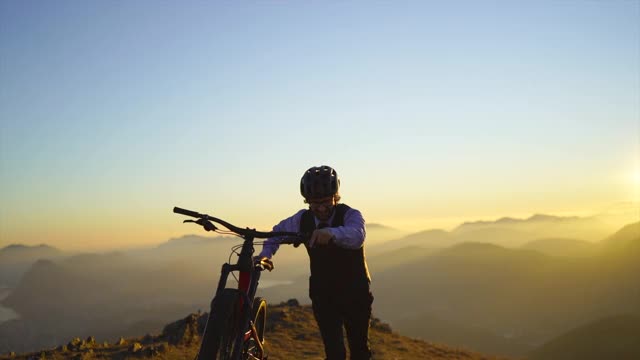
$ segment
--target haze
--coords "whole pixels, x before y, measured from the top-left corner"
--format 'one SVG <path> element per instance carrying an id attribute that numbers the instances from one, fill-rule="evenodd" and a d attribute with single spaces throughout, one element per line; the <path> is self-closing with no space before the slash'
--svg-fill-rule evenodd
<path id="1" fill-rule="evenodd" d="M 603 213 L 612 205 L 640 201 L 640 4 L 635 1 L 579 2 L 351 2 L 315 3 L 270 2 L 246 4 L 212 2 L 168 3 L 164 2 L 2 1 L 0 7 L 0 245 L 45 243 L 66 250 L 106 250 L 155 244 L 196 231 L 171 212 L 173 205 L 206 212 L 243 226 L 267 229 L 303 206 L 297 187 L 304 169 L 319 164 L 333 165 L 341 176 L 343 201 L 362 210 L 369 223 L 380 223 L 410 232 L 437 227 L 449 229 L 465 220 L 495 220 L 503 216 L 528 217 L 536 213 L 586 216 Z"/>

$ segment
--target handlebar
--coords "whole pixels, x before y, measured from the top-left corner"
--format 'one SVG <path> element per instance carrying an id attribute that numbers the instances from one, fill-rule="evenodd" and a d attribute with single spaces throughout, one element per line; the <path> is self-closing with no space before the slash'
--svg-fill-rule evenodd
<path id="1" fill-rule="evenodd" d="M 220 219 L 205 214 L 201 214 L 197 212 L 177 207 L 174 207 L 173 212 L 184 215 L 217 223 L 223 226 L 232 232 L 233 232 L 244 237 L 259 238 L 263 239 L 275 237 L 282 237 L 286 238 L 279 242 L 282 244 L 291 244 L 298 245 L 304 241 L 308 236 L 302 233 L 296 232 L 263 232 L 248 228 L 241 228 Z"/>

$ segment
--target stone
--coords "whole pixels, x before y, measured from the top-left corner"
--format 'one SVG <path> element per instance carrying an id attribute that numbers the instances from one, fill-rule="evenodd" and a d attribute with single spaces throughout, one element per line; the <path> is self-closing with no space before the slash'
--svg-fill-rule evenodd
<path id="1" fill-rule="evenodd" d="M 138 342 L 134 342 L 129 348 L 129 352 L 134 353 L 136 353 L 143 349 L 143 346 Z"/>
<path id="2" fill-rule="evenodd" d="M 286 304 L 291 307 L 296 307 L 300 306 L 300 304 L 298 300 L 296 299 L 291 299 L 287 301 Z"/>

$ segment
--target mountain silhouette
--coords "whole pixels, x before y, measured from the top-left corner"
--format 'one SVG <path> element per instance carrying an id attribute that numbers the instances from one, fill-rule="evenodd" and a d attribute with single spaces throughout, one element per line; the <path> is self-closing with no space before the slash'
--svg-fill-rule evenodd
<path id="1" fill-rule="evenodd" d="M 553 256 L 576 257 L 580 257 L 593 256 L 598 249 L 598 246 L 594 243 L 576 239 L 560 238 L 546 238 L 542 239 L 539 239 L 528 242 L 521 246 L 521 249 L 538 251 L 544 254 Z"/>
<path id="2" fill-rule="evenodd" d="M 445 230 L 437 229 L 431 229 L 407 235 L 403 237 L 383 244 L 378 246 L 373 246 L 366 249 L 372 254 L 385 253 L 389 251 L 410 247 L 433 248 L 441 248 L 449 246 L 457 242 L 452 235 Z"/>
<path id="3" fill-rule="evenodd" d="M 500 225 L 507 225 L 520 224 L 545 222 L 572 222 L 582 220 L 582 218 L 573 216 L 571 217 L 563 217 L 551 215 L 541 214 L 535 214 L 530 217 L 526 219 L 520 219 L 509 217 L 504 217 L 494 221 L 478 221 L 466 222 L 457 227 L 454 231 L 465 231 L 468 229 L 476 228 L 481 226 Z"/>
<path id="4" fill-rule="evenodd" d="M 640 242 L 640 222 L 635 222 L 637 223 L 630 224 L 624 227 L 614 234 L 609 237 L 603 241 L 603 245 L 609 249 L 607 250 L 629 250 L 629 248 L 633 248 L 634 250 L 638 250 L 638 245 Z"/>
<path id="5" fill-rule="evenodd" d="M 576 359 L 585 360 L 614 359 L 625 360 L 640 359 L 640 317 L 636 315 L 619 315 L 597 320 L 576 328 L 549 341 L 531 353 L 530 358 L 535 360 Z"/>
<path id="6" fill-rule="evenodd" d="M 366 232 L 366 237 L 368 244 L 375 245 L 382 244 L 401 237 L 406 234 L 406 232 L 398 229 L 381 224 L 377 223 L 367 223 L 365 228 Z"/>
<path id="7" fill-rule="evenodd" d="M 44 244 L 32 246 L 17 244 L 12 244 L 0 249 L 0 287 L 12 287 L 17 285 L 24 273 L 39 259 L 58 259 L 67 255 L 62 251 L 54 247 Z"/>
<path id="8" fill-rule="evenodd" d="M 414 246 L 434 249 L 447 247 L 466 242 L 475 242 L 490 243 L 510 248 L 522 247 L 526 244 L 543 239 L 572 239 L 593 242 L 601 240 L 619 228 L 607 224 L 601 221 L 596 217 L 563 217 L 541 214 L 537 214 L 525 219 L 506 217 L 493 221 L 482 221 L 466 222 L 449 231 L 441 229 L 431 229 L 413 233 L 397 239 L 380 244 L 369 244 L 368 254 L 380 254 L 405 247 L 410 247 Z M 538 244 L 540 250 L 546 254 L 554 247 L 550 241 L 546 245 Z M 560 251 L 554 249 L 553 253 L 560 255 Z M 579 250 L 576 255 L 584 256 Z M 534 249 L 536 245 L 531 245 Z"/>
<path id="9" fill-rule="evenodd" d="M 637 314 L 640 292 L 637 275 L 640 271 L 640 256 L 633 226 L 606 235 L 597 243 L 595 255 L 588 257 L 559 257 L 532 250 L 479 242 L 465 242 L 439 247 L 413 245 L 376 252 L 374 246 L 365 248 L 373 278 L 372 287 L 375 295 L 374 312 L 402 334 L 430 340 L 435 328 L 423 322 L 429 319 L 451 330 L 441 332 L 449 337 L 437 341 L 486 353 L 521 356 L 559 335 L 588 322 L 622 313 Z M 21 318 L 0 323 L 0 353 L 6 350 L 27 351 L 54 345 L 71 337 L 85 334 L 105 338 L 121 335 L 126 336 L 161 330 L 162 324 L 188 313 L 207 308 L 218 279 L 221 264 L 228 260 L 230 247 L 239 243 L 239 239 L 222 239 L 199 237 L 183 237 L 152 248 L 104 254 L 83 254 L 51 261 L 37 261 L 3 302 L 4 306 L 17 310 Z M 295 297 L 308 304 L 308 257 L 304 249 L 282 246 L 274 260 L 277 270 L 262 275 L 260 292 L 274 302 Z M 426 232 L 441 238 L 456 238 L 456 233 L 441 231 Z M 291 284 L 266 287 L 270 280 L 286 280 Z M 382 243 L 381 248 L 391 245 L 395 240 Z M 466 231 L 465 235 L 471 234 L 484 228 Z M 417 237 L 409 240 L 418 243 L 423 240 Z"/>
<path id="10" fill-rule="evenodd" d="M 541 238 L 555 237 L 580 239 L 590 241 L 598 241 L 611 233 L 616 228 L 602 221 L 597 216 L 585 217 L 565 217 L 542 214 L 537 214 L 525 219 L 519 219 L 506 217 L 493 221 L 484 221 L 466 222 L 452 230 L 453 234 L 459 235 L 470 232 L 482 230 L 486 232 L 499 230 L 502 231 L 511 230 L 520 234 L 514 239 L 519 243 L 511 244 L 504 242 L 495 242 L 505 246 L 519 246 L 529 241 Z M 494 242 L 489 238 L 482 239 L 477 238 L 472 241 Z"/>
<path id="11" fill-rule="evenodd" d="M 609 240 L 612 244 L 623 244 L 619 251 L 607 251 L 601 247 L 593 256 L 581 258 L 562 258 L 524 249 L 512 249 L 485 243 L 462 243 L 423 257 L 414 257 L 409 261 L 373 274 L 374 293 L 393 294 L 393 296 L 377 296 L 376 308 L 379 315 L 403 333 L 424 338 L 432 335 L 417 318 L 434 316 L 451 324 L 463 324 L 498 336 L 506 341 L 528 344 L 530 351 L 533 344 L 541 344 L 574 327 L 599 317 L 612 316 L 623 311 L 640 315 L 640 283 L 636 280 L 640 270 L 640 252 L 634 250 L 640 242 L 635 240 L 636 228 L 633 224 L 602 241 L 603 245 Z M 497 344 L 480 335 L 477 339 L 469 338 L 464 342 L 453 336 L 442 341 L 460 346 L 475 342 L 474 349 L 485 351 L 484 345 Z M 524 348 L 511 345 L 495 349 L 495 352 L 522 357 Z"/>

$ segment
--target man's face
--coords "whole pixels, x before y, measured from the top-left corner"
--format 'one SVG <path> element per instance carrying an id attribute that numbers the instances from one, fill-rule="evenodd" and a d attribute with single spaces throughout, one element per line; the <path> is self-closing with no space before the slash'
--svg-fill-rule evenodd
<path id="1" fill-rule="evenodd" d="M 308 199 L 309 209 L 314 213 L 315 217 L 322 221 L 327 221 L 332 214 L 334 206 L 336 205 L 335 200 L 333 196 L 329 197 L 314 199 Z"/>

